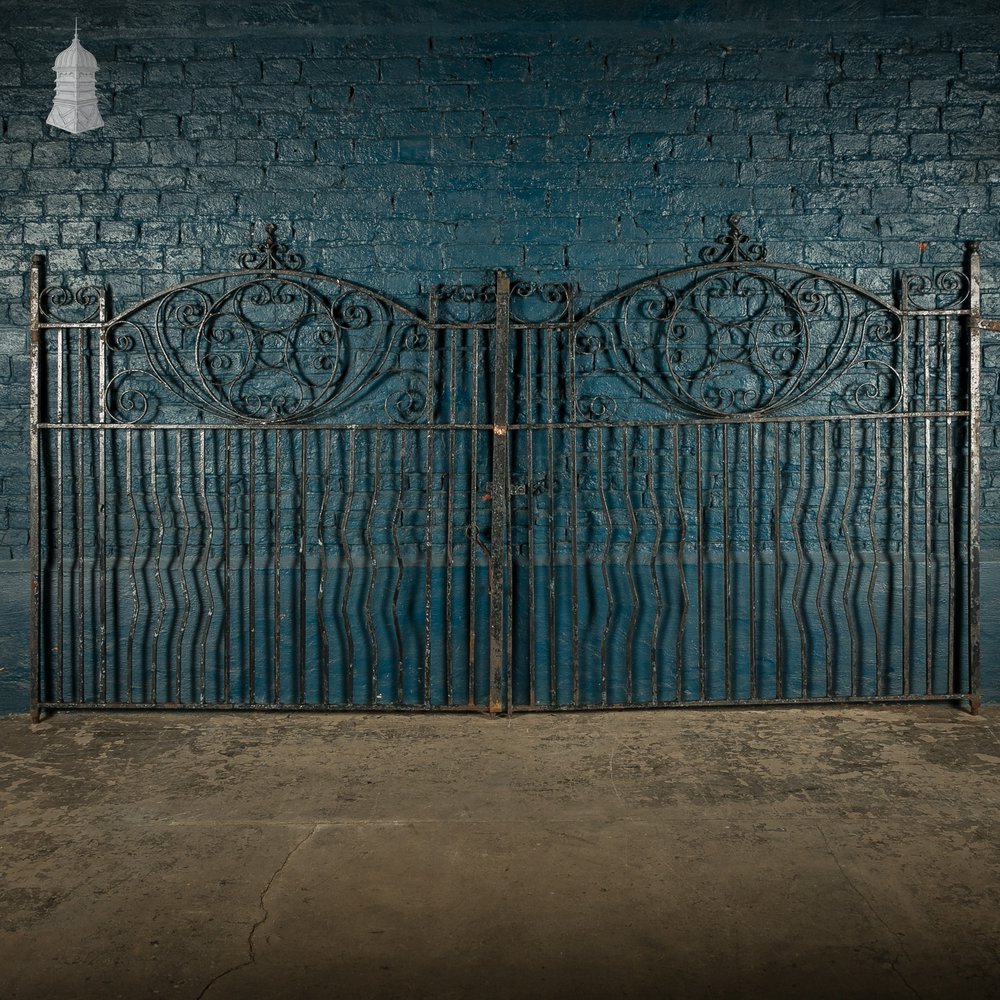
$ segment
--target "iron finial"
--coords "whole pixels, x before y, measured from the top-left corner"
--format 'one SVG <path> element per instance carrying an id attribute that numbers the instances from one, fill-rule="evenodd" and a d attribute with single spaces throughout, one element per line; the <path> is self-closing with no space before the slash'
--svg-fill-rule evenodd
<path id="1" fill-rule="evenodd" d="M 714 246 L 706 247 L 701 254 L 702 259 L 709 263 L 752 262 L 760 262 L 766 258 L 766 248 L 761 243 L 750 243 L 749 238 L 741 229 L 741 216 L 737 214 L 729 214 L 727 221 L 729 229 L 727 233 L 716 238 Z"/>
<path id="2" fill-rule="evenodd" d="M 303 259 L 299 254 L 293 251 L 285 244 L 279 242 L 276 237 L 277 226 L 272 221 L 265 225 L 265 239 L 253 249 L 241 255 L 239 262 L 241 268 L 248 270 L 295 270 L 303 268 Z"/>

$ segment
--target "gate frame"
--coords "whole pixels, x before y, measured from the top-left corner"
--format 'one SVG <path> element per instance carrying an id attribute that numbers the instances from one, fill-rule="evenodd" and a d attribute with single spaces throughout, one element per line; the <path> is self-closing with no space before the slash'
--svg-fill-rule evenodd
<path id="1" fill-rule="evenodd" d="M 495 317 L 477 326 L 490 330 L 496 357 L 508 359 L 492 370 L 492 404 L 490 508 L 491 538 L 487 551 L 489 588 L 488 611 L 489 624 L 488 701 L 484 708 L 491 714 L 525 711 L 527 706 L 515 705 L 512 692 L 511 552 L 510 539 L 512 490 L 510 460 L 511 350 L 511 280 L 505 271 L 499 270 L 492 287 L 496 304 Z M 86 322 L 54 320 L 43 312 L 47 260 L 42 253 L 31 257 L 29 280 L 29 559 L 30 593 L 29 620 L 30 712 L 32 723 L 40 720 L 42 707 L 52 710 L 60 706 L 42 703 L 41 537 L 46 517 L 41 508 L 40 408 L 43 389 L 40 357 L 45 329 L 99 329 L 102 346 L 110 327 L 143 306 L 191 283 L 255 273 L 252 269 L 208 275 L 177 284 L 112 315 L 108 286 L 100 289 L 96 319 Z M 981 444 L 980 372 L 983 330 L 1000 330 L 1000 323 L 981 318 L 979 241 L 968 241 L 964 274 L 968 283 L 967 308 L 948 310 L 948 315 L 967 316 L 968 469 L 965 481 L 967 614 L 966 629 L 969 689 L 946 700 L 968 699 L 971 712 L 978 713 L 981 702 L 980 588 Z M 707 266 L 696 265 L 660 272 L 567 317 L 568 322 L 559 325 L 573 338 L 604 304 L 658 280 Z M 455 329 L 456 324 L 437 317 L 433 297 L 427 317 L 362 286 L 330 276 L 306 273 L 300 276 L 320 278 L 370 294 L 406 312 L 428 331 Z M 898 309 L 862 288 L 828 274 L 795 265 L 768 265 L 793 269 L 848 287 L 903 317 L 940 314 L 945 310 L 910 310 L 905 283 Z M 731 217 L 729 235 L 718 240 L 737 253 L 746 238 L 739 230 L 739 219 Z M 261 273 L 274 274 L 276 261 L 269 262 L 265 259 Z M 223 708 L 227 705 L 180 705 L 185 708 Z M 95 701 L 79 708 L 115 707 Z M 279 704 L 267 707 L 286 711 L 295 706 Z M 102 350 L 100 376 L 104 387 L 104 355 Z M 804 698 L 795 701 L 809 704 L 820 699 Z M 274 226 L 267 226 L 272 248 Z M 316 710 L 338 706 L 306 705 Z M 554 711 L 563 706 L 540 706 Z M 104 504 L 102 476 L 100 505 Z M 724 259 L 711 264 L 725 267 Z M 358 711 L 372 706 L 353 706 Z"/>

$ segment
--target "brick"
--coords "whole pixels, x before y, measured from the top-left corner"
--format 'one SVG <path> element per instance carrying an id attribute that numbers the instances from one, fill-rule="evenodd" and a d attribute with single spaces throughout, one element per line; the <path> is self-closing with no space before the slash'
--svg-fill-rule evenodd
<path id="1" fill-rule="evenodd" d="M 485 57 L 491 79 L 496 81 L 519 82 L 527 82 L 529 78 L 529 59 L 522 55 L 499 55 Z"/>
<path id="2" fill-rule="evenodd" d="M 915 105 L 941 105 L 948 99 L 949 85 L 948 80 L 911 80 L 909 87 L 911 103 Z"/>
<path id="3" fill-rule="evenodd" d="M 185 186 L 188 175 L 185 170 L 163 167 L 150 167 L 146 168 L 128 168 L 110 172 L 106 180 L 108 190 L 122 190 L 149 189 L 162 190 L 170 188 L 181 188 Z"/>
<path id="4" fill-rule="evenodd" d="M 72 160 L 73 148 L 64 142 L 54 142 L 50 143 L 36 143 L 32 152 L 32 162 L 35 167 L 55 167 L 70 164 Z"/>
<path id="5" fill-rule="evenodd" d="M 923 108 L 900 108 L 897 117 L 897 126 L 900 131 L 907 132 L 936 131 L 940 129 L 941 111 L 938 107 L 927 107 Z"/>
<path id="6" fill-rule="evenodd" d="M 833 155 L 837 157 L 847 156 L 852 157 L 868 155 L 871 151 L 871 140 L 868 135 L 859 133 L 850 133 L 846 134 L 835 134 L 831 136 Z"/>
<path id="7" fill-rule="evenodd" d="M 922 78 L 946 79 L 957 75 L 960 70 L 960 52 L 924 52 L 902 55 L 890 53 L 881 56 L 879 70 L 881 76 L 888 79 L 912 80 Z"/>
<path id="8" fill-rule="evenodd" d="M 956 133 L 950 136 L 949 147 L 953 156 L 960 157 L 973 156 L 994 159 L 1000 156 L 1000 131 L 991 131 L 979 129 L 969 133 Z"/>
<path id="9" fill-rule="evenodd" d="M 9 142 L 0 145 L 0 165 L 7 167 L 16 167 L 23 168 L 29 166 L 32 160 L 33 146 L 28 142 Z"/>
<path id="10" fill-rule="evenodd" d="M 790 136 L 781 134 L 755 134 L 750 137 L 750 144 L 751 156 L 756 159 L 787 159 L 790 154 Z"/>
<path id="11" fill-rule="evenodd" d="M 180 84 L 183 79 L 184 71 L 183 62 L 169 63 L 147 62 L 143 66 L 143 86 L 159 86 Z"/>
<path id="12" fill-rule="evenodd" d="M 150 162 L 151 154 L 149 141 L 143 141 L 116 140 L 112 146 L 112 161 L 117 165 L 129 166 L 144 165 Z"/>
<path id="13" fill-rule="evenodd" d="M 143 136 L 157 138 L 178 136 L 180 132 L 180 115 L 175 113 L 157 113 L 151 114 L 147 113 L 142 116 L 141 123 L 141 131 Z"/>
<path id="14" fill-rule="evenodd" d="M 847 81 L 831 84 L 829 88 L 829 102 L 831 106 L 836 107 L 845 105 L 856 108 L 870 106 L 903 105 L 909 100 L 909 85 L 904 81 L 890 81 L 881 80 L 873 82 L 865 81 Z"/>
<path id="15" fill-rule="evenodd" d="M 947 156 L 949 149 L 949 136 L 944 133 L 919 133 L 910 136 L 910 151 L 912 155 L 922 157 L 942 157 Z"/>
<path id="16" fill-rule="evenodd" d="M 135 224 L 120 222 L 106 222 L 99 223 L 99 239 L 103 242 L 134 242 L 137 237 L 137 228 Z"/>
<path id="17" fill-rule="evenodd" d="M 994 102 L 1000 97 L 1000 81 L 993 79 L 986 81 L 970 81 L 958 79 L 954 81 L 951 85 L 948 97 L 949 101 L 955 103 L 961 103 L 984 104 Z"/>
<path id="18" fill-rule="evenodd" d="M 57 222 L 40 223 L 32 222 L 24 225 L 23 236 L 25 243 L 35 246 L 54 246 L 60 242 L 60 228 Z"/>
<path id="19" fill-rule="evenodd" d="M 262 79 L 265 84 L 276 83 L 297 83 L 301 81 L 302 73 L 302 61 L 298 59 L 272 59 L 262 61 Z"/>
<path id="20" fill-rule="evenodd" d="M 152 164 L 160 166 L 192 165 L 198 159 L 198 148 L 195 143 L 183 140 L 150 143 L 150 160 Z"/>
<path id="21" fill-rule="evenodd" d="M 273 141 L 265 139 L 245 140 L 240 139 L 235 143 L 234 156 L 236 162 L 266 165 L 275 159 L 276 146 Z"/>
<path id="22" fill-rule="evenodd" d="M 961 52 L 961 71 L 967 75 L 992 77 L 996 75 L 1000 69 L 1000 58 L 996 50 L 966 50 Z"/>
<path id="23" fill-rule="evenodd" d="M 184 64 L 184 80 L 194 86 L 217 86 L 227 84 L 247 84 L 259 82 L 262 78 L 262 68 L 259 60 L 249 58 L 213 59 L 202 58 L 188 61 Z"/>

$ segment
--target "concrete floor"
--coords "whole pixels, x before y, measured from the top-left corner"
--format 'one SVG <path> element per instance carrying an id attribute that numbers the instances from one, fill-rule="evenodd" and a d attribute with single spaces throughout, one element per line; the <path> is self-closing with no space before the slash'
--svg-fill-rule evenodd
<path id="1" fill-rule="evenodd" d="M 244 998 L 363 997 L 585 998 L 648 997 L 972 998 L 1000 996 L 1000 856 L 996 823 L 1000 801 L 1000 711 L 974 718 L 951 708 L 853 709 L 538 716 L 516 718 L 343 716 L 61 715 L 32 728 L 23 717 L 0 719 L 0 994 L 6 998 Z"/>

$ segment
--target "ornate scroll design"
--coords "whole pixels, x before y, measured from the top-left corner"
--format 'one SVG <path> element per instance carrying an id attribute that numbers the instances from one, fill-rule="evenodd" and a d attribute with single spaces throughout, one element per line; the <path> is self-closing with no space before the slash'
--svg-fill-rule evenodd
<path id="1" fill-rule="evenodd" d="M 904 302 L 909 308 L 943 310 L 961 308 L 968 305 L 970 288 L 968 275 L 957 269 L 936 269 L 934 270 L 902 273 L 900 277 L 901 292 Z"/>
<path id="2" fill-rule="evenodd" d="M 439 322 L 452 322 L 477 325 L 488 325 L 496 319 L 496 288 L 494 283 L 477 285 L 457 283 L 459 284 L 439 284 L 432 290 L 432 297 Z"/>
<path id="3" fill-rule="evenodd" d="M 565 323 L 571 321 L 572 289 L 568 284 L 531 281 L 513 281 L 510 286 L 510 322 L 516 325 L 544 325 Z M 433 293 L 440 322 L 456 322 L 487 325 L 496 319 L 496 284 L 456 284 L 437 286 Z"/>
<path id="4" fill-rule="evenodd" d="M 43 322 L 53 324 L 65 324 L 70 327 L 75 324 L 97 322 L 100 318 L 101 303 L 107 298 L 107 288 L 95 285 L 87 285 L 80 287 L 48 286 L 40 292 L 40 317 Z"/>
<path id="5" fill-rule="evenodd" d="M 729 233 L 701 256 L 712 262 L 653 279 L 625 292 L 585 317 L 577 330 L 576 349 L 584 380 L 588 374 L 583 360 L 603 354 L 606 360 L 602 375 L 619 374 L 640 385 L 642 397 L 689 414 L 707 417 L 751 417 L 787 411 L 801 404 L 829 406 L 831 410 L 862 413 L 893 411 L 901 402 L 901 380 L 897 358 L 901 327 L 899 311 L 851 284 L 803 267 L 767 263 L 764 246 L 749 244 L 732 216 Z"/>
<path id="6" fill-rule="evenodd" d="M 110 374 L 105 393 L 105 409 L 112 419 L 124 422 L 142 421 L 171 398 L 204 413 L 240 423 L 306 422 L 333 408 L 341 408 L 370 389 L 393 368 L 391 362 L 419 331 L 413 316 L 398 316 L 392 303 L 364 289 L 332 280 L 275 274 L 233 275 L 219 282 L 197 282 L 173 289 L 111 325 L 106 338 Z M 399 408 L 399 419 L 414 419 L 415 390 L 409 388 L 409 402 Z"/>
<path id="7" fill-rule="evenodd" d="M 572 291 L 569 285 L 561 283 L 546 283 L 530 281 L 517 281 L 512 283 L 510 288 L 511 302 L 511 323 L 520 324 L 541 325 L 562 323 L 569 319 L 572 300 Z"/>

